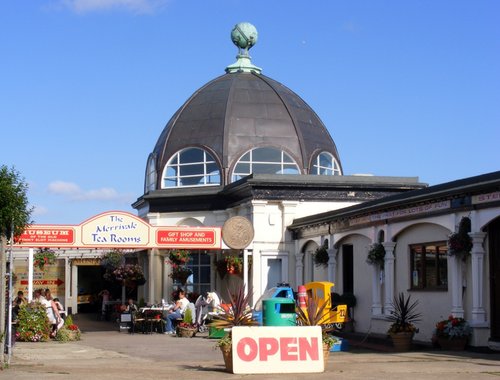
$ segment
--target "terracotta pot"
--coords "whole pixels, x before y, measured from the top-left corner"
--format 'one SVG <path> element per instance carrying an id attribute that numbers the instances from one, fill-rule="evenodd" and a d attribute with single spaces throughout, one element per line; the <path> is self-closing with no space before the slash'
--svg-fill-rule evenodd
<path id="1" fill-rule="evenodd" d="M 444 350 L 448 350 L 457 351 L 464 350 L 467 343 L 467 337 L 462 337 L 449 339 L 448 337 L 438 337 L 438 343 L 440 347 Z"/>
<path id="2" fill-rule="evenodd" d="M 326 371 L 326 366 L 329 358 L 330 352 L 330 346 L 324 343 L 323 342 L 323 347 L 324 365 Z"/>
<path id="3" fill-rule="evenodd" d="M 195 334 L 197 329 L 193 328 L 178 327 L 177 329 L 178 331 L 178 336 L 181 337 L 192 338 Z"/>
<path id="4" fill-rule="evenodd" d="M 232 346 L 230 345 L 223 345 L 225 346 L 220 346 L 221 351 L 223 355 L 226 371 L 233 374 L 232 352 Z"/>
<path id="5" fill-rule="evenodd" d="M 401 332 L 397 333 L 391 333 L 390 336 L 392 340 L 395 351 L 401 352 L 408 351 L 411 349 L 413 334 L 412 332 Z"/>

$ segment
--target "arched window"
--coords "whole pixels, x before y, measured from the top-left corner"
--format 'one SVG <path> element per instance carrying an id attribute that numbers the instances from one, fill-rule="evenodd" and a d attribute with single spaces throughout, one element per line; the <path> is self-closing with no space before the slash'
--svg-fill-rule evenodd
<path id="1" fill-rule="evenodd" d="M 216 186 L 221 184 L 221 175 L 220 170 L 214 158 L 209 153 L 202 149 L 198 148 L 187 148 L 174 154 L 167 164 L 163 176 L 163 188 L 194 186 Z"/>
<path id="2" fill-rule="evenodd" d="M 291 156 L 286 153 L 275 148 L 266 147 L 264 148 L 255 148 L 245 153 L 239 160 L 235 166 L 232 176 L 232 180 L 233 182 L 238 180 L 253 173 L 256 174 L 299 174 L 300 172 L 298 166 Z"/>
<path id="3" fill-rule="evenodd" d="M 316 158 L 313 163 L 313 167 L 310 174 L 317 175 L 341 175 L 340 168 L 334 156 L 327 152 L 321 152 Z"/>
<path id="4" fill-rule="evenodd" d="M 148 159 L 147 168 L 146 167 L 145 189 L 145 193 L 149 192 L 150 191 L 154 191 L 156 188 L 157 177 L 156 164 L 156 160 L 154 155 L 150 155 Z"/>

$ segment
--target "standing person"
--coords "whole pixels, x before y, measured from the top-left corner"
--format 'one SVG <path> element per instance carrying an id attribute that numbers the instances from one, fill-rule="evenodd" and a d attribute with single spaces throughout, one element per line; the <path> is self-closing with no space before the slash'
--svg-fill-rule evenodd
<path id="1" fill-rule="evenodd" d="M 108 303 L 110 299 L 110 293 L 107 289 L 103 289 L 98 295 L 100 297 L 102 297 L 102 301 L 101 314 L 102 319 L 106 319 L 106 308 Z"/>
<path id="2" fill-rule="evenodd" d="M 54 298 L 54 303 L 55 303 L 61 317 L 63 320 L 65 317 L 65 310 L 62 304 L 58 298 Z"/>
<path id="3" fill-rule="evenodd" d="M 45 300 L 41 303 L 45 305 L 48 318 L 49 322 L 52 326 L 52 331 L 50 335 L 52 338 L 56 336 L 58 330 L 63 326 L 64 322 L 59 313 L 57 306 L 52 297 L 50 291 L 46 288 L 45 295 Z"/>
<path id="4" fill-rule="evenodd" d="M 178 319 L 182 318 L 184 312 L 189 304 L 189 300 L 185 296 L 184 290 L 179 290 L 179 299 L 171 310 L 169 310 L 166 319 L 166 327 L 165 334 L 175 334 L 173 326 L 173 322 Z"/>
<path id="5" fill-rule="evenodd" d="M 132 313 L 139 311 L 137 306 L 134 302 L 132 298 L 131 298 L 127 300 L 129 301 L 128 302 L 125 309 L 125 312 L 133 314 Z"/>

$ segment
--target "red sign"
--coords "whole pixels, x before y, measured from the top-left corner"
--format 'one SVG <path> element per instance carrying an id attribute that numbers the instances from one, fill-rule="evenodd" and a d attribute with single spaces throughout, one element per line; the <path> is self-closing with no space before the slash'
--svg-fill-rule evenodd
<path id="1" fill-rule="evenodd" d="M 59 245 L 72 245 L 75 241 L 75 233 L 73 228 L 53 226 L 37 226 L 35 227 L 28 227 L 17 239 L 16 243 L 28 246 L 31 244 L 38 246 L 45 244 L 48 246 Z"/>
<path id="2" fill-rule="evenodd" d="M 54 285 L 59 286 L 64 283 L 62 280 L 58 279 L 54 280 L 33 280 L 33 285 Z M 21 280 L 21 285 L 28 285 L 28 280 Z"/>
<path id="3" fill-rule="evenodd" d="M 165 228 L 159 227 L 156 233 L 156 243 L 161 246 L 167 246 L 173 248 L 195 248 L 199 247 L 208 248 L 220 248 L 220 228 L 179 228 L 181 227 L 173 228 Z"/>

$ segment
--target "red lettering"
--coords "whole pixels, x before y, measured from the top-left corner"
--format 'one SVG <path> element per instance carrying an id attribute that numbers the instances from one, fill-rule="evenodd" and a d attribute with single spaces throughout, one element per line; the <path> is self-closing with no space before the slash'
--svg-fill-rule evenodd
<path id="1" fill-rule="evenodd" d="M 307 354 L 313 361 L 319 360 L 319 347 L 318 338 L 310 338 L 309 342 L 309 339 L 305 337 L 299 337 L 299 357 L 301 361 L 307 360 Z"/>
<path id="2" fill-rule="evenodd" d="M 297 351 L 297 338 L 285 337 L 281 338 L 280 339 L 280 356 L 282 361 L 296 361 L 298 360 Z"/>
<path id="3" fill-rule="evenodd" d="M 248 337 L 240 340 L 237 345 L 237 354 L 240 359 L 247 362 L 255 360 L 257 356 L 258 350 L 257 342 L 253 339 Z"/>
<path id="4" fill-rule="evenodd" d="M 269 356 L 275 355 L 278 351 L 279 349 L 279 344 L 277 339 L 273 338 L 259 338 L 259 346 L 260 350 L 259 355 L 259 360 L 262 361 L 267 361 Z"/>

